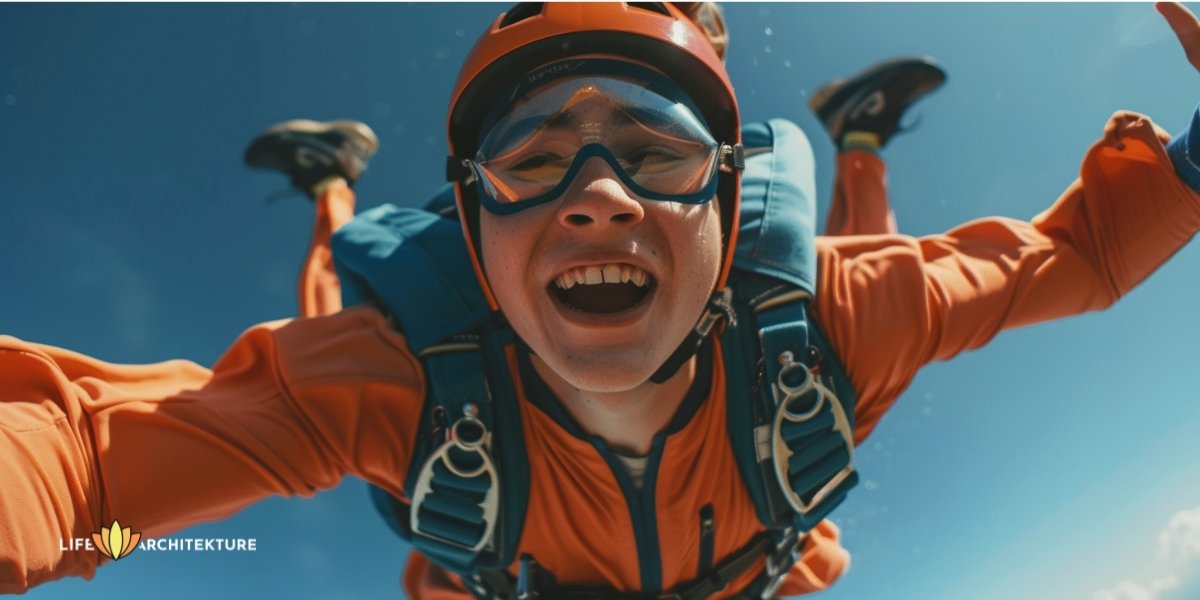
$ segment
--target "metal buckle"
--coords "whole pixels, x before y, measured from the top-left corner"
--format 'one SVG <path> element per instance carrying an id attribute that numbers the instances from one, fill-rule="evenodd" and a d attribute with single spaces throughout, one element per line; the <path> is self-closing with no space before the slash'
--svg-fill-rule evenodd
<path id="1" fill-rule="evenodd" d="M 779 357 L 782 367 L 772 388 L 777 407 L 771 431 L 773 464 L 777 480 L 788 502 L 794 510 L 805 516 L 835 491 L 840 484 L 850 477 L 854 470 L 853 454 L 854 450 L 853 434 L 843 408 L 833 391 L 817 379 L 807 365 L 797 361 L 791 352 L 784 352 Z M 805 502 L 790 483 L 788 469 L 789 460 L 794 453 L 783 438 L 782 429 L 784 422 L 803 423 L 817 416 L 827 405 L 834 415 L 834 430 L 841 435 L 849 455 L 848 464 L 818 490 L 810 502 Z M 818 396 L 812 407 L 801 413 L 792 412 L 791 403 L 814 391 Z M 798 384 L 787 384 L 787 376 L 803 375 L 804 379 Z"/>
<path id="2" fill-rule="evenodd" d="M 438 542 L 477 553 L 492 541 L 498 517 L 499 505 L 499 483 L 497 470 L 487 450 L 490 445 L 491 434 L 477 417 L 478 409 L 473 403 L 464 406 L 464 415 L 453 424 L 447 433 L 447 440 L 425 461 L 416 484 L 411 507 L 410 527 L 413 532 Z M 483 509 L 483 519 L 486 525 L 483 535 L 474 545 L 467 545 L 428 532 L 422 529 L 420 522 L 420 506 L 432 491 L 431 483 L 434 475 L 434 467 L 440 461 L 453 475 L 466 479 L 486 474 L 489 479 L 489 484 L 483 500 L 478 506 Z M 453 449 L 478 455 L 480 464 L 474 469 L 455 464 L 450 453 Z"/>
<path id="3" fill-rule="evenodd" d="M 774 598 L 777 591 L 784 581 L 791 567 L 799 560 L 802 543 L 807 535 L 797 535 L 794 529 L 790 528 L 785 530 L 779 543 L 773 545 L 773 551 L 766 554 L 764 567 L 768 580 L 760 596 L 761 600 L 770 600 Z"/>

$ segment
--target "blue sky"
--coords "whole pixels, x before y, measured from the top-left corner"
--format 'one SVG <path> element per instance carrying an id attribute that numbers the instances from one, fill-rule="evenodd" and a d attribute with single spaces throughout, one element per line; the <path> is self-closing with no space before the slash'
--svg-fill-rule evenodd
<path id="1" fill-rule="evenodd" d="M 0 227 L 0 332 L 67 347 L 114 362 L 146 362 L 181 356 L 210 365 L 237 334 L 251 324 L 294 313 L 293 282 L 307 239 L 311 208 L 301 199 L 264 200 L 287 185 L 283 178 L 242 168 L 241 152 L 252 135 L 276 121 L 294 117 L 363 119 L 379 132 L 383 147 L 359 187 L 362 209 L 386 202 L 417 204 L 440 183 L 444 150 L 444 109 L 458 64 L 501 5 L 2 5 L 0 11 Z M 1200 407 L 1194 379 L 1200 354 L 1200 249 L 1194 243 L 1110 311 L 1003 334 L 987 348 L 926 369 L 857 455 L 864 482 L 836 515 L 855 560 L 850 573 L 824 598 L 1053 598 L 1173 600 L 1198 597 L 1200 506 Z M 1200 96 L 1200 80 L 1150 5 L 740 4 L 726 7 L 732 36 L 729 65 L 746 121 L 781 116 L 796 120 L 814 139 L 821 197 L 829 197 L 833 151 L 806 108 L 807 94 L 822 83 L 894 54 L 937 56 L 951 76 L 945 88 L 919 106 L 920 126 L 887 148 L 894 206 L 903 232 L 928 235 L 987 214 L 1029 218 L 1048 206 L 1075 176 L 1081 159 L 1114 109 L 1128 108 L 1149 114 L 1170 131 L 1181 130 Z M 255 554 L 140 554 L 100 570 L 92 583 L 69 579 L 36 589 L 30 598 L 124 598 L 136 591 L 181 598 L 242 597 L 368 598 L 397 595 L 403 545 L 382 527 L 366 501 L 365 484 L 352 480 L 310 500 L 268 500 L 222 523 L 196 527 L 189 537 L 257 537 Z"/>

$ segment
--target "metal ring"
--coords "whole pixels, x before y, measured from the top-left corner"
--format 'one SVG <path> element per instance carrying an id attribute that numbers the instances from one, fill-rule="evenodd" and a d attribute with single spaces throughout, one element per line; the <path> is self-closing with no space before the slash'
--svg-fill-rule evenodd
<path id="1" fill-rule="evenodd" d="M 457 447 L 466 451 L 476 451 L 482 448 L 487 438 L 487 430 L 483 423 L 478 419 L 473 417 L 464 417 L 457 420 L 451 427 L 449 435 L 450 441 Z M 474 426 L 478 427 L 481 433 L 474 439 L 466 438 L 460 434 L 459 427 L 465 423 L 467 426 Z"/>
<path id="2" fill-rule="evenodd" d="M 795 362 L 784 365 L 778 374 L 776 384 L 780 393 L 787 399 L 793 398 L 806 393 L 814 387 L 814 381 L 815 377 L 805 364 Z M 784 376 L 797 369 L 802 369 L 805 376 L 803 383 L 798 386 L 788 385 L 785 381 Z"/>

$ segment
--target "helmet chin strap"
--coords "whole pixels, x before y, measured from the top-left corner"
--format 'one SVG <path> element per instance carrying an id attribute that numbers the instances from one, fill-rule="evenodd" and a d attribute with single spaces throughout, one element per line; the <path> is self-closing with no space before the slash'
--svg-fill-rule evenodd
<path id="1" fill-rule="evenodd" d="M 661 384 L 671 379 L 683 365 L 695 355 L 705 339 L 715 325 L 724 318 L 730 326 L 736 326 L 736 317 L 732 305 L 732 291 L 729 287 L 714 293 L 710 299 L 706 309 L 695 326 L 677 348 L 655 372 L 650 378 L 651 383 Z"/>

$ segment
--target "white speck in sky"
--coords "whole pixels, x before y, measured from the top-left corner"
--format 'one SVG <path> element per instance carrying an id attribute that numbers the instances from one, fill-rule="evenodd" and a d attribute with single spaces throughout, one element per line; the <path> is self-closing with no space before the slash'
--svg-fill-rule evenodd
<path id="1" fill-rule="evenodd" d="M 455 36 L 459 38 L 461 38 L 465 37 L 465 30 L 462 28 L 456 28 L 454 32 Z"/>
<path id="2" fill-rule="evenodd" d="M 785 59 L 783 65 L 784 63 L 785 68 L 789 68 L 789 70 L 792 66 L 792 61 L 789 59 Z"/>
<path id="3" fill-rule="evenodd" d="M 773 35 L 773 31 L 771 27 L 766 27 L 764 31 L 765 35 L 767 36 L 771 36 Z"/>

